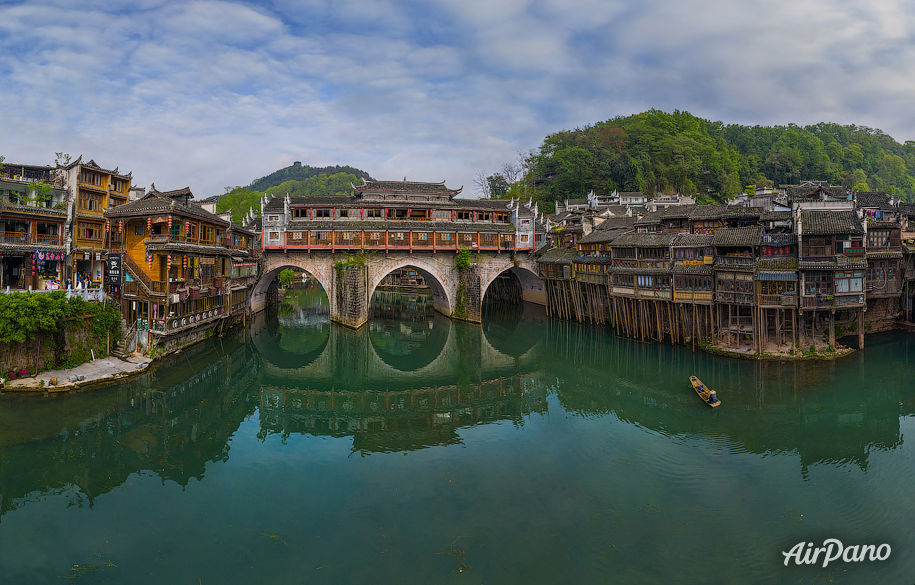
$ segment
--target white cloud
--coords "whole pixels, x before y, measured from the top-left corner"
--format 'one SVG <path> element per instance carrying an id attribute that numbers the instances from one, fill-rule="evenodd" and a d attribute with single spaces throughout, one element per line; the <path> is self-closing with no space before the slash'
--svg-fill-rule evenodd
<path id="1" fill-rule="evenodd" d="M 492 172 L 517 151 L 536 147 L 548 133 L 654 107 L 687 110 L 704 117 L 751 124 L 832 121 L 880 127 L 901 141 L 914 136 L 915 118 L 908 105 L 913 89 L 913 7 L 898 0 L 879 0 L 865 5 L 851 0 L 643 1 L 562 0 L 277 1 L 269 8 L 228 1 L 30 2 L 0 7 L 0 125 L 0 152 L 10 160 L 48 162 L 60 149 L 133 171 L 139 185 L 191 186 L 201 197 L 221 191 L 225 185 L 245 184 L 297 159 L 312 165 L 351 164 L 378 176 L 442 181 L 472 190 L 472 175 L 480 168 Z"/>

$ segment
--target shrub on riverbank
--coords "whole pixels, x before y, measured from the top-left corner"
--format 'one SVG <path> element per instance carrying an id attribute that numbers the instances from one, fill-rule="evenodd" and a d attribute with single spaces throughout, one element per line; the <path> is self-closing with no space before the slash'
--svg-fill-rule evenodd
<path id="1" fill-rule="evenodd" d="M 117 343 L 119 336 L 120 311 L 108 304 L 87 302 L 77 297 L 67 299 L 63 290 L 49 293 L 13 293 L 0 296 L 0 376 L 6 377 L 10 371 L 28 370 L 32 374 L 48 369 L 75 366 L 92 359 L 92 350 L 99 357 L 106 357 L 110 348 Z"/>

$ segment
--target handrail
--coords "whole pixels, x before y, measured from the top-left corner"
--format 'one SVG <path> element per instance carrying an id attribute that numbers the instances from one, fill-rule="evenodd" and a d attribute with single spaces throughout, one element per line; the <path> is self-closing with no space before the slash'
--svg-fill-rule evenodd
<path id="1" fill-rule="evenodd" d="M 132 275 L 141 285 L 145 290 L 147 294 L 154 294 L 154 285 L 152 281 L 133 260 L 128 254 L 124 254 L 124 264 Z"/>

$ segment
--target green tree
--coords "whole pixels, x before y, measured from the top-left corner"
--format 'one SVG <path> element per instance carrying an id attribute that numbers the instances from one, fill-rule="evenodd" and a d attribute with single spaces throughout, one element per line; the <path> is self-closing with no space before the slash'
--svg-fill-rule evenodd
<path id="1" fill-rule="evenodd" d="M 288 268 L 281 270 L 279 277 L 280 283 L 283 287 L 287 287 L 290 284 L 296 279 L 296 275 L 294 271 Z"/>

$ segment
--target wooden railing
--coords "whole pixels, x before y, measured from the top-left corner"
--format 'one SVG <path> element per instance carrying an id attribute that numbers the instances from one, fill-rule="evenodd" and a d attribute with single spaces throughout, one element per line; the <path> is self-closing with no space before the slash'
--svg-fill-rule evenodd
<path id="1" fill-rule="evenodd" d="M 759 258 L 757 265 L 761 269 L 790 270 L 796 270 L 798 267 L 798 260 L 796 257 L 786 256 L 764 256 Z"/>
<path id="2" fill-rule="evenodd" d="M 825 308 L 843 306 L 864 305 L 864 294 L 854 294 L 852 295 L 843 295 L 833 296 L 829 295 L 817 296 L 806 296 L 802 297 L 802 308 Z"/>
<path id="3" fill-rule="evenodd" d="M 27 232 L 2 232 L 2 242 L 5 244 L 31 244 L 32 235 Z"/>
<path id="4" fill-rule="evenodd" d="M 2 243 L 9 244 L 32 245 L 32 244 L 58 246 L 62 246 L 62 239 L 61 235 L 40 234 L 32 234 L 29 232 L 2 232 Z"/>
<path id="5" fill-rule="evenodd" d="M 795 307 L 797 304 L 797 297 L 793 294 L 762 294 L 760 297 L 760 306 L 773 306 L 777 307 L 781 306 L 786 307 Z"/>
<path id="6" fill-rule="evenodd" d="M 740 257 L 716 256 L 714 262 L 715 267 L 728 269 L 747 270 L 752 270 L 756 268 L 757 259 L 753 257 Z"/>
<path id="7" fill-rule="evenodd" d="M 123 255 L 124 264 L 133 278 L 144 288 L 147 294 L 164 294 L 164 291 L 160 291 L 156 289 L 154 283 L 145 273 L 133 260 L 127 253 Z"/>
<path id="8" fill-rule="evenodd" d="M 674 291 L 674 301 L 691 301 L 712 302 L 714 299 L 714 291 L 702 291 L 680 290 L 679 289 Z"/>
<path id="9" fill-rule="evenodd" d="M 716 291 L 716 298 L 718 302 L 737 304 L 753 304 L 754 300 L 754 293 L 749 293 L 726 291 Z"/>

